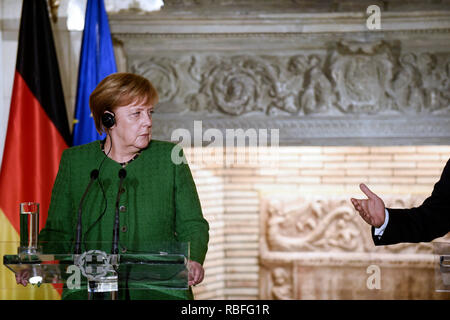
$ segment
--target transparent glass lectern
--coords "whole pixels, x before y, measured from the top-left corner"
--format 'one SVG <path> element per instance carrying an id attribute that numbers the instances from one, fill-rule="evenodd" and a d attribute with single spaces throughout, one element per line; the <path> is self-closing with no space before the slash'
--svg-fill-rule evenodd
<path id="1" fill-rule="evenodd" d="M 19 246 L 18 253 L 11 252 L 12 243 L 0 245 L 4 248 L 9 248 L 8 252 L 2 252 L 3 264 L 14 273 L 10 276 L 14 278 L 16 273 L 26 278 L 30 284 L 38 285 L 47 283 L 58 284 L 63 284 L 66 293 L 80 293 L 79 296 L 91 299 L 101 296 L 107 299 L 117 299 L 119 291 L 130 290 L 144 290 L 159 289 L 182 290 L 188 289 L 188 275 L 187 262 L 189 258 L 189 247 L 188 243 L 175 242 L 171 243 L 127 243 L 127 252 L 115 255 L 109 254 L 105 248 L 111 247 L 111 243 L 84 243 L 84 249 L 80 255 L 69 253 L 58 253 L 34 251 L 30 253 Z M 57 243 L 61 247 L 72 247 L 72 244 L 65 244 Z M 23 286 L 17 285 L 11 290 L 20 290 Z M 43 247 L 52 247 L 52 244 L 43 244 Z"/>
<path id="2" fill-rule="evenodd" d="M 434 252 L 436 257 L 435 270 L 435 290 L 439 292 L 450 292 L 450 242 L 433 242 Z"/>
<path id="3" fill-rule="evenodd" d="M 63 296 L 81 299 L 117 299 L 126 293 L 125 298 L 130 298 L 130 291 L 160 290 L 188 290 L 188 273 L 187 264 L 189 257 L 189 244 L 181 242 L 168 242 L 160 243 L 140 241 L 133 243 L 128 241 L 124 243 L 119 240 L 117 244 L 121 246 L 122 250 L 120 254 L 111 254 L 112 242 L 93 242 L 81 241 L 76 243 L 39 241 L 39 203 L 33 202 L 21 202 L 20 207 L 20 243 L 8 242 L 0 242 L 0 254 L 3 258 L 3 264 L 14 273 L 10 282 L 0 283 L 0 290 L 19 290 L 25 287 L 15 282 L 16 277 L 24 279 L 32 285 L 49 284 L 63 284 Z"/>

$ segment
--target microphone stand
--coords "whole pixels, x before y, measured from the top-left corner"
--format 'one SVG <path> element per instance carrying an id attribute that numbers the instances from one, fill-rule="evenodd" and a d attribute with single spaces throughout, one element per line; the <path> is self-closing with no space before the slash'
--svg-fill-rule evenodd
<path id="1" fill-rule="evenodd" d="M 122 193 L 122 187 L 124 179 L 126 176 L 126 170 L 122 168 L 122 169 L 119 170 L 119 177 L 120 181 L 119 184 L 119 188 L 116 199 L 115 208 L 115 217 L 113 233 L 112 254 L 116 256 L 119 252 L 118 248 L 119 236 L 120 217 L 119 214 L 119 205 L 120 197 Z"/>
<path id="2" fill-rule="evenodd" d="M 115 216 L 113 234 L 111 264 L 115 268 L 117 268 L 119 264 L 119 255 L 118 257 L 119 251 L 118 247 L 119 239 L 119 230 L 120 222 L 119 207 L 120 197 L 123 192 L 122 188 L 123 182 L 127 174 L 126 170 L 123 168 L 119 170 L 119 187 L 116 199 L 115 208 Z M 117 291 L 111 291 L 111 300 L 117 300 Z"/>
<path id="3" fill-rule="evenodd" d="M 90 176 L 90 181 L 80 201 L 78 209 L 78 220 L 76 230 L 76 239 L 74 253 L 77 259 L 81 252 L 82 230 L 82 206 L 86 196 L 88 192 L 94 181 L 98 178 L 99 172 L 99 170 L 95 169 L 91 171 Z"/>

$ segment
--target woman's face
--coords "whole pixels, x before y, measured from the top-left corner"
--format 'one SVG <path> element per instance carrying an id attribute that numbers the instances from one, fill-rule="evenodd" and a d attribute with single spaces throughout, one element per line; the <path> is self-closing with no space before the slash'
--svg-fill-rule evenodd
<path id="1" fill-rule="evenodd" d="M 113 135 L 113 143 L 122 149 L 127 150 L 136 151 L 147 147 L 151 139 L 151 135 L 153 106 L 144 106 L 133 103 L 129 105 L 116 108 L 115 113 L 116 124 L 112 128 L 111 134 Z"/>

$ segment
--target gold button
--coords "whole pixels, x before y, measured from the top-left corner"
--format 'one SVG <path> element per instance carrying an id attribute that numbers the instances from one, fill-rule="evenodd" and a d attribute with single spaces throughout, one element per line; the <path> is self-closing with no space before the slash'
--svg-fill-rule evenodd
<path id="1" fill-rule="evenodd" d="M 127 231 L 127 227 L 126 226 L 122 226 L 121 230 L 123 231 L 121 232 L 126 232 Z"/>
<path id="2" fill-rule="evenodd" d="M 121 250 L 122 253 L 126 253 L 127 252 L 127 248 L 126 247 L 122 247 Z"/>
<path id="3" fill-rule="evenodd" d="M 120 212 L 126 212 L 126 207 L 122 205 L 122 206 L 119 207 Z"/>

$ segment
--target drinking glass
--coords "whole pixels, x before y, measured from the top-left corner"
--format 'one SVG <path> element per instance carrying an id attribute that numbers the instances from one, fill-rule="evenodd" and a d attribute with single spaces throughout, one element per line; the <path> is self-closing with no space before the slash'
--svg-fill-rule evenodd
<path id="1" fill-rule="evenodd" d="M 39 218 L 39 203 L 35 202 L 21 202 L 20 205 L 20 242 L 19 253 L 33 254 L 37 253 L 38 249 Z"/>

